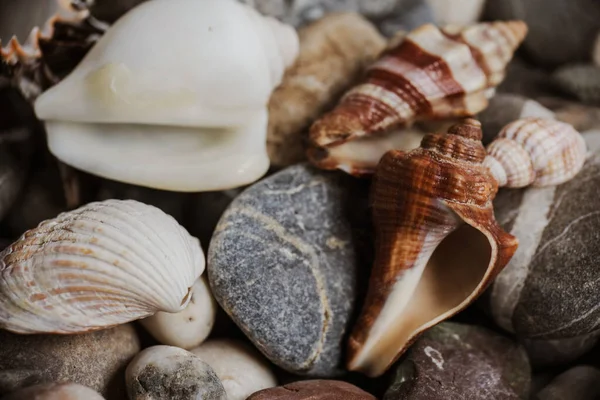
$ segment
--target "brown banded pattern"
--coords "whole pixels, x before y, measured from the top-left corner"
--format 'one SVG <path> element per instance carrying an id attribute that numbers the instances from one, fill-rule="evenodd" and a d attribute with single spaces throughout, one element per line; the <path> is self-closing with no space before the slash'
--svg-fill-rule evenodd
<path id="1" fill-rule="evenodd" d="M 416 121 L 461 118 L 471 116 L 483 110 L 488 105 L 488 98 L 495 87 L 504 77 L 505 69 L 514 52 L 525 36 L 527 29 L 525 23 L 518 21 L 479 23 L 459 29 L 440 29 L 430 23 L 410 32 L 401 43 L 385 52 L 378 61 L 368 68 L 361 83 L 347 92 L 333 110 L 314 123 L 310 132 L 309 158 L 316 165 L 325 169 L 343 169 L 352 173 L 353 166 L 341 165 L 327 149 L 372 135 L 383 135 L 392 128 L 409 126 Z M 374 170 L 383 152 L 367 169 Z"/>

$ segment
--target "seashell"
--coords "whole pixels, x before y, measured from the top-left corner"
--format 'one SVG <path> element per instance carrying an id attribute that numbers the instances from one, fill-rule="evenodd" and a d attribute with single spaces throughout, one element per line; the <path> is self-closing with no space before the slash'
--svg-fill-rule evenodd
<path id="1" fill-rule="evenodd" d="M 293 62 L 298 52 L 298 39 L 295 30 L 272 19 L 263 17 L 251 8 L 231 0 L 156 0 L 139 5 L 113 24 L 72 73 L 37 99 L 35 109 L 37 116 L 45 122 L 50 152 L 68 165 L 105 178 L 158 189 L 189 192 L 226 189 L 251 183 L 267 171 L 269 162 L 266 151 L 267 106 L 272 90 L 280 83 L 285 68 Z M 156 57 L 156 48 L 160 49 L 161 57 Z"/>
<path id="2" fill-rule="evenodd" d="M 483 164 L 486 153 L 481 141 L 481 124 L 477 121 L 469 119 L 448 129 L 448 134 L 430 134 L 423 139 L 421 147 L 408 153 L 393 151 L 386 153 L 377 167 L 372 189 L 373 203 L 373 219 L 376 235 L 376 254 L 365 305 L 349 340 L 348 368 L 373 376 L 380 376 L 409 346 L 423 331 L 459 312 L 478 297 L 510 259 L 517 248 L 517 239 L 503 231 L 494 218 L 492 200 L 497 191 L 496 182 Z"/>
<path id="3" fill-rule="evenodd" d="M 573 178 L 582 168 L 586 158 L 587 149 L 584 139 L 571 125 L 551 119 L 531 118 L 523 118 L 509 124 L 502 129 L 495 140 L 487 148 L 488 155 L 482 163 L 488 167 L 500 186 L 504 186 L 512 188 L 521 188 L 531 184 L 538 187 L 559 185 Z"/>
<path id="4" fill-rule="evenodd" d="M 20 239 L 0 253 L 0 328 L 17 333 L 76 333 L 101 329 L 146 317 L 160 311 L 175 313 L 184 309 L 189 302 L 191 287 L 204 269 L 204 256 L 197 239 L 191 236 L 171 217 L 154 207 L 130 200 L 109 200 L 89 204 L 73 211 L 63 213 L 54 219 L 42 222 L 38 227 L 23 234 Z"/>
<path id="5" fill-rule="evenodd" d="M 432 119 L 449 119 L 475 115 L 486 107 L 495 87 L 502 81 L 505 69 L 513 53 L 525 36 L 528 27 L 520 21 L 508 21 L 476 24 L 463 28 L 452 28 L 440 29 L 430 24 L 425 25 L 409 33 L 397 47 L 387 50 L 380 59 L 369 68 L 362 83 L 345 94 L 335 109 L 314 123 L 310 132 L 311 149 L 308 154 L 314 164 L 325 169 L 355 170 L 351 162 L 338 160 L 331 152 L 333 148 L 342 146 L 351 141 L 384 135 L 391 128 L 409 126 L 416 121 Z M 360 171 L 373 172 L 380 158 L 387 148 L 367 165 L 361 165 Z"/>

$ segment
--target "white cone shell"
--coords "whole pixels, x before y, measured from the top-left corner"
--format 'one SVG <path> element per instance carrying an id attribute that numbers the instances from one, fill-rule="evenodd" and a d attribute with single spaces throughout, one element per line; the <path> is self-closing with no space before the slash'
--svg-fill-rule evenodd
<path id="1" fill-rule="evenodd" d="M 51 152 L 68 165 L 106 178 L 154 188 L 181 191 L 198 191 L 227 189 L 251 183 L 267 171 L 269 163 L 266 151 L 267 105 L 272 91 L 281 81 L 285 69 L 298 56 L 298 36 L 292 27 L 262 16 L 249 7 L 232 0 L 154 0 L 142 4 L 125 15 L 112 26 L 68 77 L 41 95 L 35 103 L 36 116 L 46 122 Z"/>
<path id="2" fill-rule="evenodd" d="M 193 237 L 172 218 L 157 208 L 131 200 L 108 200 L 103 202 L 91 203 L 76 210 L 64 213 L 27 232 L 16 242 L 0 253 L 0 328 L 19 333 L 76 333 L 105 328 L 146 317 L 158 311 L 175 312 L 183 310 L 189 301 L 189 290 L 205 268 L 204 256 L 198 240 Z"/>

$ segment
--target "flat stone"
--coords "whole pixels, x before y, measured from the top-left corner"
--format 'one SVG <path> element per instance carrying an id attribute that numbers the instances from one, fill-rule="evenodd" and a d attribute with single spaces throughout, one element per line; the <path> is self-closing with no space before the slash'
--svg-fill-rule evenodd
<path id="1" fill-rule="evenodd" d="M 1 398 L 1 400 L 104 400 L 104 397 L 95 391 L 82 385 L 70 383 L 63 383 L 59 384 L 50 384 L 38 385 L 19 390 L 7 396 Z"/>
<path id="2" fill-rule="evenodd" d="M 500 273 L 488 291 L 488 306 L 497 324 L 521 337 L 535 340 L 562 339 L 593 335 L 600 329 L 600 311 L 597 300 L 600 296 L 600 282 L 598 273 L 600 265 L 600 202 L 600 153 L 595 153 L 589 157 L 581 172 L 572 180 L 556 187 L 532 188 L 521 190 L 501 190 L 494 201 L 496 217 L 505 230 L 518 238 L 520 245 L 507 267 Z"/>
<path id="3" fill-rule="evenodd" d="M 99 392 L 108 399 L 126 399 L 124 374 L 125 368 L 129 362 L 140 350 L 139 340 L 133 327 L 128 324 L 109 329 L 90 333 L 74 335 L 18 335 L 0 330 L 0 395 L 33 385 L 68 381 L 86 386 Z"/>
<path id="4" fill-rule="evenodd" d="M 528 394 L 530 382 L 530 369 L 525 350 L 520 346 L 509 339 L 485 328 L 449 322 L 444 322 L 432 328 L 416 341 L 396 370 L 394 381 L 384 396 L 384 400 L 414 400 L 465 399 L 473 400 L 484 399 L 524 399 Z"/>
<path id="5" fill-rule="evenodd" d="M 563 400 L 567 399 L 588 400 L 597 400 L 600 396 L 600 370 L 590 366 L 576 366 L 558 376 L 547 386 L 538 393 L 533 400 Z"/>
<path id="6" fill-rule="evenodd" d="M 291 383 L 286 385 L 257 392 L 250 396 L 247 400 L 376 400 L 375 397 L 359 388 L 346 382 L 331 380 L 310 380 Z"/>
<path id="7" fill-rule="evenodd" d="M 526 349 L 531 363 L 534 368 L 552 367 L 570 364 L 591 350 L 600 341 L 600 330 L 590 334 L 586 334 L 572 338 L 549 340 L 539 340 L 523 339 L 522 342 Z"/>
<path id="8" fill-rule="evenodd" d="M 359 282 L 365 286 L 367 277 L 362 266 L 369 266 L 372 261 L 370 227 L 368 207 L 368 182 L 352 178 L 342 173 L 320 171 L 303 163 L 283 170 L 250 187 L 234 200 L 219 222 L 208 251 L 208 269 L 210 285 L 218 302 L 260 351 L 274 363 L 293 373 L 328 376 L 341 372 L 345 345 L 344 334 L 350 329 L 351 317 L 355 311 Z"/>
<path id="9" fill-rule="evenodd" d="M 554 82 L 566 93 L 576 98 L 585 104 L 600 105 L 600 67 L 592 64 L 580 64 L 578 65 L 568 65 L 557 70 L 553 75 Z"/>
<path id="10" fill-rule="evenodd" d="M 554 0 L 550 2 L 545 0 L 487 0 L 485 13 L 486 19 L 497 20 L 509 20 L 516 19 L 523 20 L 527 23 L 529 30 L 524 42 L 523 46 L 529 56 L 535 60 L 540 66 L 551 67 L 570 62 L 583 61 L 589 59 L 596 36 L 600 27 L 600 6 L 595 0 Z"/>

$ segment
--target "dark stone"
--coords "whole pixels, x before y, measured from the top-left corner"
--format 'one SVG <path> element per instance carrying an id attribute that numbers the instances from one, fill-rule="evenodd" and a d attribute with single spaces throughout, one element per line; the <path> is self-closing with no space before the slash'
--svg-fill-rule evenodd
<path id="1" fill-rule="evenodd" d="M 521 95 L 529 98 L 536 99 L 542 96 L 550 96 L 559 93 L 553 84 L 551 74 L 544 70 L 537 68 L 516 55 L 508 65 L 505 78 L 497 88 L 497 92 L 502 93 L 512 93 Z"/>
<path id="2" fill-rule="evenodd" d="M 484 328 L 448 322 L 444 322 L 430 329 L 410 348 L 404 360 L 398 365 L 394 381 L 384 396 L 384 400 L 416 400 L 467 399 L 471 400 L 486 399 L 524 399 L 528 394 L 530 382 L 530 369 L 526 354 L 523 348 L 509 339 Z"/>
<path id="3" fill-rule="evenodd" d="M 370 227 L 368 207 L 368 182 L 355 179 L 339 172 L 323 172 L 304 164 L 288 168 L 253 185 L 234 200 L 219 222 L 209 248 L 207 265 L 211 287 L 218 302 L 257 347 L 274 363 L 291 372 L 316 376 L 331 376 L 341 371 L 346 334 L 350 327 L 351 317 L 356 310 L 359 286 L 366 286 L 366 276 L 358 277 L 372 261 Z"/>
<path id="4" fill-rule="evenodd" d="M 99 20 L 110 23 L 115 21 L 133 8 L 148 0 L 92 0 L 94 1 L 87 0 L 83 0 L 83 2 L 89 2 L 91 5 L 90 10 L 92 15 Z"/>
<path id="5" fill-rule="evenodd" d="M 353 385 L 342 381 L 326 380 L 307 380 L 293 383 L 278 387 L 262 390 L 251 395 L 247 400 L 377 400 L 374 396 Z"/>
<path id="6" fill-rule="evenodd" d="M 488 291 L 487 304 L 496 322 L 505 329 L 516 333 L 519 337 L 535 340 L 562 339 L 594 335 L 600 328 L 600 310 L 597 305 L 600 294 L 600 283 L 598 272 L 600 265 L 600 191 L 600 154 L 595 154 L 588 159 L 581 172 L 572 180 L 556 187 L 536 188 L 500 191 L 495 201 L 495 210 L 497 219 L 504 229 L 518 238 L 520 242 L 519 248 L 507 266 L 498 276 Z"/>
<path id="7" fill-rule="evenodd" d="M 550 340 L 539 340 L 523 339 L 522 342 L 526 349 L 531 363 L 534 368 L 551 367 L 565 365 L 570 363 L 578 359 L 589 351 L 599 342 L 600 336 L 600 330 L 593 333 L 571 338 Z"/>
<path id="8" fill-rule="evenodd" d="M 535 400 L 564 400 L 568 399 L 587 400 L 596 400 L 600 398 L 600 370 L 590 366 L 578 366 L 572 368 L 558 376 L 547 386 L 534 397 Z"/>
<path id="9" fill-rule="evenodd" d="M 90 333 L 74 335 L 18 335 L 0 330 L 0 395 L 33 385 L 68 381 L 86 386 L 98 391 L 108 399 L 126 399 L 124 372 L 128 362 L 141 350 L 135 331 L 131 325 L 122 325 L 115 328 Z"/>
<path id="10" fill-rule="evenodd" d="M 594 0 L 523 0 L 488 0 L 486 4 L 485 17 L 492 20 L 511 20 L 516 19 L 523 20 L 527 23 L 529 30 L 524 42 L 523 46 L 529 56 L 541 66 L 551 67 L 569 62 L 589 60 L 597 33 L 600 28 L 600 4 Z"/>
<path id="11" fill-rule="evenodd" d="M 592 64 L 583 64 L 579 65 L 571 65 L 563 67 L 557 70 L 553 75 L 554 82 L 566 93 L 576 98 L 582 102 L 587 104 L 596 105 L 600 105 L 600 67 Z"/>

